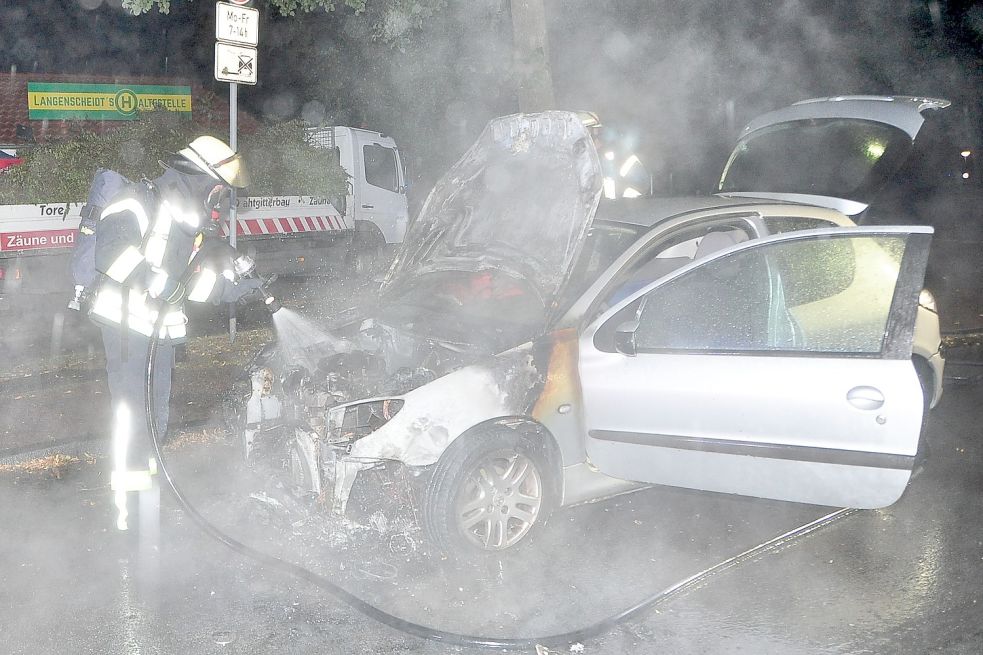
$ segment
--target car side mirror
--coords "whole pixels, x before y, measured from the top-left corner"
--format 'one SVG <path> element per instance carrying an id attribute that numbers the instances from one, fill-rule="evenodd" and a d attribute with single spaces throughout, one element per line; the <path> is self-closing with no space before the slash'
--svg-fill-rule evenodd
<path id="1" fill-rule="evenodd" d="M 628 356 L 635 356 L 637 352 L 635 340 L 635 333 L 639 325 L 639 321 L 633 318 L 620 324 L 615 330 L 614 343 L 615 348 L 618 352 Z"/>

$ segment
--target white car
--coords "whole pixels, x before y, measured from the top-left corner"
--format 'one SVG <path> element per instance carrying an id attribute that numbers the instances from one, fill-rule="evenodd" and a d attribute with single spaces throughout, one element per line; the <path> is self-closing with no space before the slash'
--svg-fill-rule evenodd
<path id="1" fill-rule="evenodd" d="M 616 205 L 616 214 L 594 221 L 601 180 L 598 156 L 580 121 L 568 112 L 497 118 L 433 191 L 409 232 L 377 298 L 339 318 L 322 343 L 266 350 L 251 366 L 252 393 L 241 400 L 243 453 L 285 472 L 316 508 L 357 519 L 408 501 L 433 549 L 463 557 L 507 550 L 527 541 L 554 509 L 653 483 L 826 505 L 872 508 L 890 505 L 904 492 L 918 451 L 924 395 L 911 354 L 931 227 L 836 227 L 850 223 L 836 211 L 798 204 L 727 198 L 641 200 Z"/>

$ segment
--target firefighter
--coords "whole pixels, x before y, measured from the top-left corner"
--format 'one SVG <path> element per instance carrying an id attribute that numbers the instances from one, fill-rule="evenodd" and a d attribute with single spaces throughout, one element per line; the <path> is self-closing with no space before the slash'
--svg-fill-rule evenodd
<path id="1" fill-rule="evenodd" d="M 216 238 L 204 239 L 217 226 L 212 216 L 232 187 L 245 187 L 248 178 L 239 155 L 217 138 L 202 135 L 164 163 L 164 172 L 153 180 L 127 185 L 102 211 L 97 228 L 95 267 L 102 274 L 90 310 L 90 318 L 101 327 L 113 412 L 113 444 L 114 468 L 112 484 L 120 512 L 117 527 L 126 530 L 126 492 L 149 489 L 155 469 L 145 417 L 146 365 L 152 331 L 160 312 L 164 314 L 154 365 L 154 420 L 159 436 L 166 434 L 174 346 L 186 340 L 186 319 L 182 302 L 234 302 L 260 285 L 259 279 L 236 280 L 229 248 Z M 220 256 L 208 255 L 218 249 Z"/>
<path id="2" fill-rule="evenodd" d="M 638 156 L 633 152 L 626 152 L 613 136 L 612 132 L 604 127 L 596 113 L 588 111 L 578 111 L 577 114 L 591 135 L 601 161 L 603 176 L 603 189 L 604 197 L 610 199 L 639 197 L 651 194 L 651 178 Z"/>

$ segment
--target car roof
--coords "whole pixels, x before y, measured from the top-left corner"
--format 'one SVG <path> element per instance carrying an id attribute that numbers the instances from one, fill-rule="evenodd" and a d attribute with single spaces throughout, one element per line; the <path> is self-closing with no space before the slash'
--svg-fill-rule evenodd
<path id="1" fill-rule="evenodd" d="M 743 198 L 730 198 L 719 196 L 700 196 L 696 197 L 655 197 L 621 198 L 613 200 L 601 199 L 594 219 L 616 223 L 624 223 L 647 228 L 682 214 L 720 208 L 740 207 L 761 204 L 760 200 L 756 201 Z"/>
<path id="2" fill-rule="evenodd" d="M 907 96 L 836 96 L 804 100 L 783 108 L 766 113 L 755 118 L 741 131 L 741 139 L 753 132 L 773 125 L 792 121 L 829 118 L 848 118 L 881 122 L 897 127 L 914 138 L 924 121 L 922 111 L 945 108 L 952 104 L 947 99 Z"/>
<path id="3" fill-rule="evenodd" d="M 825 218 L 839 225 L 852 225 L 851 221 L 840 212 L 832 209 L 800 203 L 750 197 L 731 197 L 718 195 L 714 196 L 673 197 L 645 197 L 628 199 L 602 200 L 599 204 L 595 217 L 595 221 L 613 224 L 629 225 L 646 229 L 681 216 L 719 209 L 754 212 L 770 215 L 801 215 Z"/>

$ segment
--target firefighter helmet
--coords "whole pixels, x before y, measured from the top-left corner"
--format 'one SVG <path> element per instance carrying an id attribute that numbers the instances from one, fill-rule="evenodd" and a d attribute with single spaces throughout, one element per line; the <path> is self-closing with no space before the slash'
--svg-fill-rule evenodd
<path id="1" fill-rule="evenodd" d="M 226 143 L 212 136 L 202 136 L 195 139 L 186 147 L 178 152 L 179 155 L 212 177 L 218 179 L 232 187 L 242 188 L 248 185 L 248 176 L 240 155 L 231 149 Z"/>

